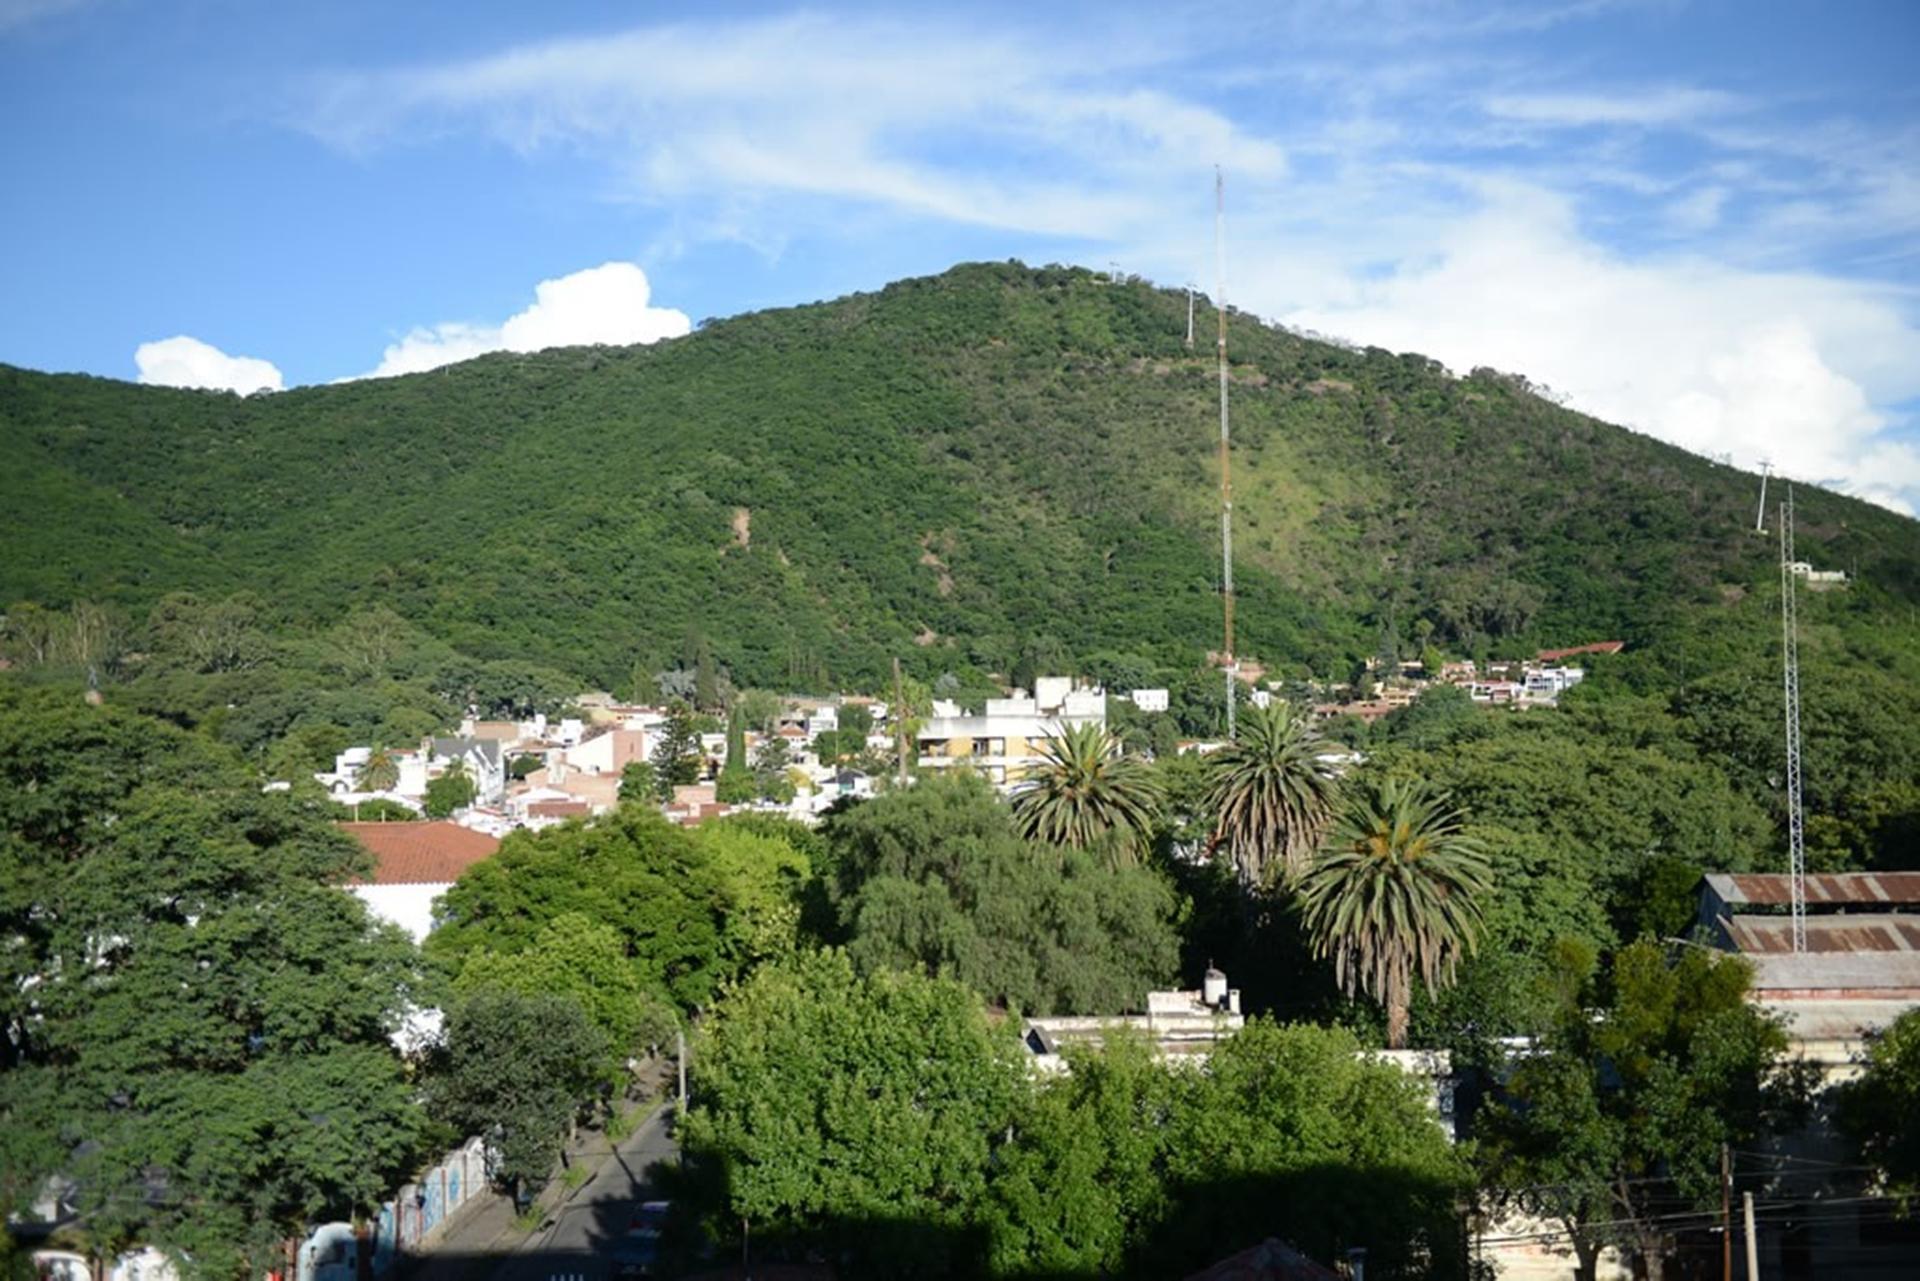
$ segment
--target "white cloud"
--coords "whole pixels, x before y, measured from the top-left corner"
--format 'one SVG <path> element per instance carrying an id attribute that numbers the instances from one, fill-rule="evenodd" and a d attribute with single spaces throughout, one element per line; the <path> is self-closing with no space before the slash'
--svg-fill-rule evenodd
<path id="1" fill-rule="evenodd" d="M 1828 484 L 1909 513 L 1920 500 L 1920 448 L 1898 436 L 1874 402 L 1895 403 L 1920 394 L 1920 335 L 1888 298 L 1870 287 L 1810 275 L 1745 271 L 1695 258 L 1634 262 L 1608 252 L 1578 234 L 1566 204 L 1534 191 L 1510 188 L 1479 212 L 1448 226 L 1428 249 L 1371 278 L 1285 312 L 1287 322 L 1389 348 L 1424 352 L 1461 371 L 1481 364 L 1520 373 L 1563 392 L 1576 408 L 1708 455 L 1729 454 L 1746 467 L 1767 456 L 1788 476 Z"/>
<path id="2" fill-rule="evenodd" d="M 550 41 L 471 60 L 324 80 L 301 115 L 301 125 L 336 146 L 358 150 L 470 126 L 521 152 L 565 146 L 606 157 L 624 198 L 660 205 L 690 196 L 743 193 L 839 198 L 962 224 L 1065 236 L 1120 234 L 1158 216 L 1141 176 L 1201 170 L 1218 161 L 1242 174 L 1276 178 L 1287 168 L 1282 148 L 1190 98 L 1141 87 L 1125 72 L 1162 64 L 1173 54 L 1168 47 L 1129 47 L 1126 37 L 1108 31 L 1097 49 L 1071 37 L 1036 43 L 1011 30 L 993 36 L 932 23 L 846 20 L 804 15 L 702 25 L 665 25 L 606 36 Z"/>
<path id="3" fill-rule="evenodd" d="M 688 333 L 692 323 L 683 311 L 650 306 L 650 285 L 643 270 L 633 263 L 616 261 L 539 283 L 533 304 L 497 326 L 453 322 L 415 330 L 385 349 L 380 365 L 365 377 L 381 377 L 420 372 L 499 350 L 530 352 L 558 346 L 643 344 Z"/>
<path id="4" fill-rule="evenodd" d="M 1556 386 L 1579 408 L 1703 451 L 1775 459 L 1783 469 L 1906 508 L 1920 503 L 1915 450 L 1893 408 L 1920 396 L 1920 339 L 1911 298 L 1840 273 L 1910 249 L 1920 218 L 1920 184 L 1908 175 L 1914 128 L 1817 116 L 1787 93 L 1745 97 L 1704 83 L 1584 84 L 1571 60 L 1498 51 L 1476 39 L 1603 17 L 1614 0 L 1466 8 L 1383 1 L 1372 20 L 1338 21 L 1311 5 L 1263 14 L 1222 50 L 1204 22 L 1171 15 L 1145 42 L 1120 23 L 1091 36 L 1016 22 L 968 27 L 809 15 L 670 25 L 509 48 L 489 56 L 327 78 L 300 112 L 300 126 L 347 150 L 419 144 L 466 131 L 523 153 L 565 154 L 601 167 L 613 197 L 670 213 L 657 244 L 724 238 L 773 257 L 792 245 L 857 251 L 863 238 L 947 226 L 998 254 L 1121 265 L 1170 283 L 1211 280 L 1210 166 L 1226 166 L 1234 303 L 1361 342 L 1429 353 L 1460 369 L 1488 363 Z M 419 329 L 389 349 L 379 373 L 425 368 L 510 344 L 509 325 Z M 1333 31 L 1338 55 L 1270 56 L 1275 49 L 1319 48 Z M 1652 145 L 1655 130 L 1682 134 L 1686 146 Z"/>
<path id="5" fill-rule="evenodd" d="M 1635 93 L 1521 94 L 1489 96 L 1484 106 L 1490 116 L 1529 123 L 1568 127 L 1600 125 L 1660 126 L 1694 122 L 1738 109 L 1743 100 L 1724 92 L 1694 88 L 1668 88 Z"/>
<path id="6" fill-rule="evenodd" d="M 140 384 L 232 391 L 244 395 L 260 391 L 279 391 L 284 387 L 281 371 L 269 361 L 252 357 L 232 356 L 211 345 L 183 335 L 140 344 L 134 353 Z"/>

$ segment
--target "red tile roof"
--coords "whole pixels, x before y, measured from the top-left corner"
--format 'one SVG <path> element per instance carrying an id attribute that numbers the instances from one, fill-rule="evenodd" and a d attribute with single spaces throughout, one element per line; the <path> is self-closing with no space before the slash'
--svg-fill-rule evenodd
<path id="1" fill-rule="evenodd" d="M 1624 648 L 1625 641 L 1614 640 L 1593 643 L 1562 649 L 1539 651 L 1536 656 L 1537 661 L 1548 662 L 1588 653 L 1601 654 L 1613 654 L 1621 652 Z"/>
<path id="2" fill-rule="evenodd" d="M 338 825 L 372 853 L 376 863 L 372 883 L 384 885 L 411 884 L 451 884 L 471 865 L 493 854 L 499 845 L 498 839 L 448 821 L 419 821 L 411 822 L 343 822 Z"/>

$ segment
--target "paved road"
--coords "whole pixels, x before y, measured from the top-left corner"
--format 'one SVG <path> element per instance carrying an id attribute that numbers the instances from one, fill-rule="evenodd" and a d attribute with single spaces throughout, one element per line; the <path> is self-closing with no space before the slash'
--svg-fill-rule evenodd
<path id="1" fill-rule="evenodd" d="M 657 1110 L 605 1160 L 594 1177 L 557 1208 L 548 1225 L 495 1274 L 494 1281 L 601 1281 L 612 1274 L 605 1257 L 606 1249 L 626 1233 L 638 1204 L 661 1195 L 647 1177 L 651 1165 L 676 1158 L 678 1148 L 668 1129 L 673 1109 L 668 1103 Z"/>

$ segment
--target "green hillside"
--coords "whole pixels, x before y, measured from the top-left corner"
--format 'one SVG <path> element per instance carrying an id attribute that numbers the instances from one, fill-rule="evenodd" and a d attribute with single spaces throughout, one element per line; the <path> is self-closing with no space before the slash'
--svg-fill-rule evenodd
<path id="1" fill-rule="evenodd" d="M 601 685 L 671 662 L 696 631 L 741 684 L 877 684 L 896 653 L 917 673 L 1009 671 L 1025 653 L 1080 659 L 1103 651 L 1197 658 L 1219 640 L 1212 353 L 1184 347 L 1185 296 L 1077 271 L 982 263 L 816 306 L 742 316 L 651 347 L 497 355 L 427 374 L 244 399 L 1 368 L 0 600 L 113 602 L 138 617 L 168 590 L 254 593 L 279 631 L 332 625 L 354 608 L 383 605 L 473 658 L 528 660 Z M 1241 650 L 1281 669 L 1335 674 L 1428 619 L 1440 644 L 1466 654 L 1620 636 L 1639 647 L 1771 580 L 1776 550 L 1750 531 L 1756 478 L 1559 407 L 1500 374 L 1454 379 L 1429 359 L 1315 342 L 1236 315 L 1232 335 Z M 1920 525 L 1858 501 L 1804 488 L 1799 495 L 1803 553 L 1864 580 L 1849 607 L 1904 610 L 1920 599 Z"/>

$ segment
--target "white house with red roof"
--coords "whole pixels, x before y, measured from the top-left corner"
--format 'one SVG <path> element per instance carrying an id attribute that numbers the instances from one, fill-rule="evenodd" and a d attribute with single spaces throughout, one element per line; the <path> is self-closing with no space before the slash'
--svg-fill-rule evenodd
<path id="1" fill-rule="evenodd" d="M 433 928 L 433 903 L 472 865 L 492 855 L 500 844 L 498 838 L 449 821 L 347 822 L 338 825 L 373 855 L 374 867 L 371 879 L 350 884 L 347 888 L 363 901 L 374 915 L 405 929 L 419 944 Z"/>

